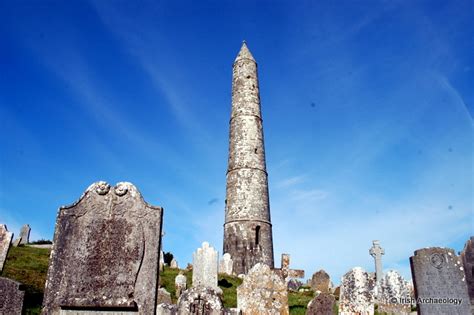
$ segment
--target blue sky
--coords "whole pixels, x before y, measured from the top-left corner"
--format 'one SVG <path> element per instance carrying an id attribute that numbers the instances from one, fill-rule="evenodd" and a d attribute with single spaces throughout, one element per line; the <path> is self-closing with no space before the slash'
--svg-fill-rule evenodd
<path id="1" fill-rule="evenodd" d="M 259 65 L 259 71 L 276 265 L 280 265 L 280 253 L 290 253 L 293 267 L 305 269 L 307 277 L 322 268 L 328 271 L 335 283 L 354 265 L 373 271 L 373 260 L 368 253 L 372 239 L 379 239 L 385 249 L 384 270 L 396 269 L 410 279 L 408 258 L 418 247 L 445 246 L 459 251 L 474 229 L 473 169 L 474 57 L 474 10 L 472 1 L 343 1 L 293 2 L 203 1 L 199 7 L 190 2 L 132 1 L 4 1 L 0 3 L 0 179 L 0 221 L 17 234 L 22 223 L 30 223 L 33 239 L 52 238 L 58 206 L 74 203 L 90 184 L 101 179 L 113 184 L 129 180 L 139 188 L 147 202 L 165 207 L 163 249 L 174 253 L 181 267 L 192 261 L 192 252 L 205 240 L 222 252 L 229 119 L 231 104 L 231 66 L 244 38 Z"/>

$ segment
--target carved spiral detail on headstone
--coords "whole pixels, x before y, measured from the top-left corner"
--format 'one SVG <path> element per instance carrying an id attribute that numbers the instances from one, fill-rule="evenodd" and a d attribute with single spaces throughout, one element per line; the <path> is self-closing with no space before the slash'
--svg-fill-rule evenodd
<path id="1" fill-rule="evenodd" d="M 435 253 L 431 255 L 430 260 L 431 263 L 435 268 L 440 269 L 444 266 L 445 262 L 445 259 L 442 254 L 437 253 Z"/>
<path id="2" fill-rule="evenodd" d="M 128 187 L 124 184 L 118 184 L 115 188 L 114 190 L 116 195 L 121 196 L 125 195 L 128 191 Z"/>
<path id="3" fill-rule="evenodd" d="M 104 182 L 98 182 L 95 189 L 97 194 L 102 195 L 106 195 L 110 190 L 110 185 L 108 183 Z"/>

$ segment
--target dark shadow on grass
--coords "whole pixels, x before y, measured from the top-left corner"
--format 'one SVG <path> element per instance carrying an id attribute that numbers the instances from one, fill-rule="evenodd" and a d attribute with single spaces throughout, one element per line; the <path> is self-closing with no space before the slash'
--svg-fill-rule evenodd
<path id="1" fill-rule="evenodd" d="M 232 283 L 228 282 L 226 279 L 222 279 L 218 281 L 218 286 L 225 287 L 223 288 L 228 288 L 232 287 Z"/>
<path id="2" fill-rule="evenodd" d="M 24 305 L 23 310 L 24 308 L 23 314 L 27 315 L 40 314 L 43 298 L 43 293 L 35 290 L 30 287 L 27 287 L 25 292 Z"/>

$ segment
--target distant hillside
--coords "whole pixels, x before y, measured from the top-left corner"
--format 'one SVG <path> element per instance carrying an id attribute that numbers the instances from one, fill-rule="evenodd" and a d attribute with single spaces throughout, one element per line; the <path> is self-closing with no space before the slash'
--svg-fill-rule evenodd
<path id="1" fill-rule="evenodd" d="M 36 248 L 25 246 L 20 247 L 11 247 L 1 276 L 13 279 L 25 285 L 26 289 L 25 302 L 25 314 L 40 314 L 41 305 L 43 297 L 44 285 L 46 278 L 50 249 Z M 223 300 L 225 307 L 237 307 L 236 290 L 237 286 L 241 284 L 242 280 L 237 277 L 219 275 L 219 285 L 224 293 Z M 295 293 L 290 291 L 289 296 L 290 314 L 305 314 L 306 306 L 314 295 L 314 292 Z M 174 280 L 179 271 L 178 269 L 165 268 L 164 272 L 160 274 L 160 286 L 165 287 L 168 292 L 170 292 L 174 303 L 176 303 L 174 283 Z M 192 272 L 183 271 L 187 277 L 188 287 L 190 286 L 192 279 Z"/>

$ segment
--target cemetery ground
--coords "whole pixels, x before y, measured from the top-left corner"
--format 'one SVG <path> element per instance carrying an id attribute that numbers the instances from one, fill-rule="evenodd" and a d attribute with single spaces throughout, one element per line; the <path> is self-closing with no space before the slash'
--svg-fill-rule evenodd
<path id="1" fill-rule="evenodd" d="M 3 270 L 1 276 L 15 280 L 23 284 L 26 292 L 24 306 L 24 313 L 29 315 L 40 314 L 42 299 L 43 299 L 44 285 L 47 273 L 50 250 L 43 248 L 36 248 L 25 245 L 17 247 L 11 247 Z M 223 302 L 225 307 L 237 307 L 237 301 L 236 289 L 242 282 L 241 278 L 219 274 L 219 286 L 223 291 Z M 305 314 L 307 305 L 314 296 L 314 292 L 309 291 L 305 292 L 289 292 L 288 298 L 290 314 Z M 164 287 L 170 293 L 174 304 L 176 302 L 174 280 L 180 270 L 166 267 L 164 272 L 160 272 L 160 286 Z M 182 270 L 187 278 L 187 288 L 191 287 L 192 281 L 192 271 Z"/>

